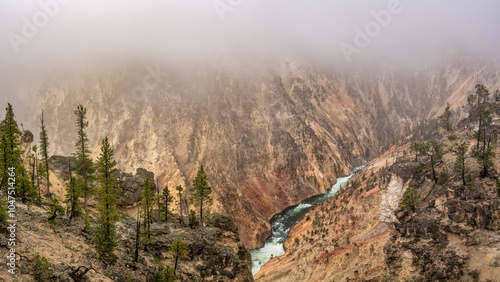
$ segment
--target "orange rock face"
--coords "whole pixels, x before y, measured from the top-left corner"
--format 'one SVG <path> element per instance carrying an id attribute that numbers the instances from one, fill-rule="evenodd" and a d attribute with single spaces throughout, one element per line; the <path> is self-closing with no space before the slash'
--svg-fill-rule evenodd
<path id="1" fill-rule="evenodd" d="M 432 69 L 427 72 L 405 73 L 394 69 L 382 68 L 369 76 L 356 71 L 337 72 L 316 68 L 306 63 L 289 60 L 257 67 L 253 62 L 228 63 L 223 61 L 196 66 L 186 71 L 170 66 L 160 66 L 161 70 L 170 74 L 146 95 L 134 96 L 132 90 L 148 72 L 142 66 L 103 69 L 75 74 L 55 74 L 42 83 L 26 89 L 30 102 L 35 108 L 27 111 L 34 114 L 23 119 L 30 128 L 36 128 L 38 122 L 37 109 L 45 109 L 52 154 L 71 155 L 76 138 L 73 110 L 81 102 L 88 110 L 88 132 L 93 154 L 97 155 L 101 138 L 108 136 L 115 150 L 115 157 L 123 171 L 133 171 L 139 166 L 155 173 L 161 188 L 167 185 L 176 196 L 175 186 L 180 185 L 189 188 L 200 164 L 204 165 L 212 187 L 214 200 L 211 210 L 233 215 L 243 243 L 249 249 L 261 246 L 268 235 L 270 227 L 268 221 L 274 214 L 310 196 L 326 192 L 339 176 L 348 174 L 351 168 L 375 157 L 422 119 L 436 115 L 445 105 L 448 98 L 462 102 L 471 74 L 480 68 L 451 65 L 444 69 Z M 447 77 L 450 69 L 456 70 L 453 76 Z M 186 200 L 190 197 L 190 190 L 185 189 Z"/>

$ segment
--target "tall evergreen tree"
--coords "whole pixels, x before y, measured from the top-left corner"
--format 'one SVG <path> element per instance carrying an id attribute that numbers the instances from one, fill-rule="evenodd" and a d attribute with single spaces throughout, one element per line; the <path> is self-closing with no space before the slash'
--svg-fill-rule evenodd
<path id="1" fill-rule="evenodd" d="M 33 173 L 36 177 L 36 184 L 38 192 L 38 198 L 41 199 L 40 179 L 40 169 L 38 160 L 38 156 L 37 149 L 38 149 L 36 145 L 33 146 L 34 155 L 33 153 L 34 159 L 34 169 Z M 35 183 L 35 180 L 32 182 Z"/>
<path id="2" fill-rule="evenodd" d="M 481 84 L 477 84 L 475 87 L 476 89 L 475 93 L 468 96 L 468 102 L 467 106 L 469 110 L 469 117 L 471 117 L 478 120 L 479 125 L 478 130 L 475 134 L 475 136 L 477 139 L 476 150 L 478 150 L 482 139 L 487 139 L 483 135 L 483 131 L 485 119 L 485 115 L 488 115 L 489 107 L 488 98 L 490 94 L 488 90 L 485 86 Z"/>
<path id="3" fill-rule="evenodd" d="M 144 185 L 142 193 L 141 201 L 142 217 L 144 221 L 143 230 L 143 242 L 145 250 L 147 250 L 147 247 L 153 243 L 153 239 L 151 225 L 152 225 L 154 213 L 153 208 L 153 198 L 151 190 L 150 182 L 147 177 L 144 182 Z"/>
<path id="4" fill-rule="evenodd" d="M 212 199 L 211 197 L 212 189 L 208 182 L 207 176 L 204 170 L 203 165 L 200 165 L 197 175 L 193 181 L 193 187 L 191 188 L 193 192 L 193 198 L 196 204 L 199 208 L 200 213 L 200 217 L 201 233 L 203 238 L 203 209 L 211 203 Z"/>
<path id="5" fill-rule="evenodd" d="M 2 177 L 0 185 L 0 189 L 6 187 L 7 187 L 7 181 L 9 177 L 9 168 L 14 168 L 15 171 L 17 171 L 21 165 L 20 160 L 22 152 L 19 148 L 20 144 L 17 138 L 17 136 L 21 134 L 16 121 L 14 112 L 11 104 L 9 102 L 6 110 L 6 114 L 4 119 L 0 125 L 0 165 Z"/>
<path id="6" fill-rule="evenodd" d="M 455 164 L 454 166 L 459 175 L 463 185 L 465 187 L 467 183 L 466 180 L 466 176 L 470 170 L 468 166 L 466 164 L 466 152 L 467 154 L 469 144 L 467 142 L 463 142 L 461 143 L 457 143 L 455 146 L 453 153 L 454 153 L 456 157 Z"/>
<path id="7" fill-rule="evenodd" d="M 44 164 L 44 169 L 46 181 L 47 191 L 47 196 L 50 197 L 50 184 L 49 173 L 50 173 L 49 169 L 48 152 L 48 148 L 49 144 L 48 137 L 44 121 L 44 114 L 42 110 L 42 114 L 40 120 L 41 124 L 40 139 L 40 146 L 43 164 Z"/>
<path id="8" fill-rule="evenodd" d="M 72 176 L 72 169 L 71 162 L 70 160 L 68 164 L 69 174 L 69 183 L 67 188 L 66 189 L 66 201 L 69 201 L 70 205 L 70 220 L 81 215 L 81 210 L 79 200 L 80 192 L 79 194 L 78 184 L 79 184 L 76 178 L 77 177 Z"/>
<path id="9" fill-rule="evenodd" d="M 181 239 L 177 239 L 171 243 L 170 250 L 175 260 L 175 262 L 174 271 L 177 272 L 178 261 L 185 258 L 189 252 L 189 249 Z"/>
<path id="10" fill-rule="evenodd" d="M 37 184 L 38 198 L 41 198 L 41 194 L 39 182 L 35 181 L 38 179 L 37 166 L 38 156 L 37 152 L 38 148 L 36 145 L 33 145 L 32 150 L 33 150 L 32 159 L 32 173 L 31 182 L 32 182 L 34 186 L 36 182 Z"/>
<path id="11" fill-rule="evenodd" d="M 447 104 L 447 106 L 445 109 L 444 113 L 440 116 L 438 117 L 440 126 L 444 128 L 446 131 L 450 131 L 452 128 L 451 122 L 451 118 L 453 114 L 450 108 L 449 104 Z"/>
<path id="12" fill-rule="evenodd" d="M 478 161 L 479 162 L 481 166 L 481 170 L 480 175 L 481 177 L 485 177 L 489 175 L 489 171 L 493 166 L 493 161 L 496 156 L 495 150 L 496 146 L 497 138 L 494 138 L 490 136 L 483 147 L 483 148 L 484 149 L 474 150 L 473 155 Z"/>
<path id="13" fill-rule="evenodd" d="M 82 178 L 81 187 L 81 192 L 84 197 L 84 209 L 87 209 L 87 198 L 93 194 L 92 188 L 93 176 L 95 170 L 92 159 L 90 158 L 89 141 L 87 136 L 87 132 L 88 122 L 86 116 L 87 110 L 80 103 L 74 113 L 76 116 L 76 120 L 75 122 L 77 131 L 78 139 L 77 143 L 75 145 L 76 152 L 74 155 L 74 163 L 76 174 Z"/>
<path id="14" fill-rule="evenodd" d="M 115 179 L 111 176 L 116 170 L 116 162 L 113 158 L 113 150 L 110 145 L 107 136 L 102 141 L 101 152 L 97 162 L 98 168 L 98 180 L 99 186 L 98 193 L 99 197 L 98 208 L 99 214 L 95 240 L 98 252 L 100 253 L 105 261 L 112 262 L 116 261 L 116 256 L 113 252 L 118 245 L 118 237 L 116 233 L 116 223 L 119 219 L 119 215 L 116 208 L 118 201 L 119 190 L 114 187 Z"/>
<path id="15" fill-rule="evenodd" d="M 417 167 L 418 170 L 430 169 L 432 173 L 432 178 L 436 183 L 438 179 L 437 175 L 436 170 L 437 165 L 442 162 L 442 156 L 443 158 L 441 146 L 436 140 L 431 140 L 422 146 L 422 155 L 423 157 L 420 163 Z"/>
<path id="16" fill-rule="evenodd" d="M 180 185 L 179 184 L 176 188 L 177 192 L 178 192 L 179 204 L 179 209 L 181 218 L 181 222 L 184 223 L 183 211 L 182 206 L 182 202 L 183 198 L 182 197 L 183 187 Z"/>
<path id="17" fill-rule="evenodd" d="M 172 203 L 173 201 L 173 197 L 170 192 L 168 188 L 168 186 L 166 186 L 163 190 L 162 199 L 161 203 L 162 205 L 161 209 L 160 209 L 163 215 L 161 217 L 164 222 L 167 223 L 168 219 L 168 213 L 169 203 Z"/>
<path id="18" fill-rule="evenodd" d="M 424 142 L 420 142 L 414 141 L 410 144 L 410 150 L 414 152 L 415 154 L 415 162 L 418 162 L 418 157 L 423 156 L 425 155 L 428 149 L 428 148 Z"/>

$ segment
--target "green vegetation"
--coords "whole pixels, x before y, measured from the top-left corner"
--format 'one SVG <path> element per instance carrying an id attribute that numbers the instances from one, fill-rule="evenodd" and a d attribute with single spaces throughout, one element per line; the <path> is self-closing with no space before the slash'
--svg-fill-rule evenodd
<path id="1" fill-rule="evenodd" d="M 53 197 L 50 198 L 49 203 L 49 212 L 50 216 L 47 220 L 51 223 L 56 223 L 55 220 L 58 214 L 63 214 L 65 210 L 60 201 L 59 198 L 53 196 Z"/>
<path id="2" fill-rule="evenodd" d="M 159 271 L 154 274 L 153 275 L 149 281 L 154 282 L 169 282 L 176 281 L 179 277 L 179 276 L 175 274 L 175 270 L 168 265 L 165 265 L 165 266 L 159 269 Z"/>
<path id="3" fill-rule="evenodd" d="M 194 210 L 190 210 L 189 219 L 189 225 L 191 229 L 194 229 L 198 227 L 200 223 L 199 222 L 196 216 L 196 214 Z"/>
<path id="4" fill-rule="evenodd" d="M 70 220 L 81 215 L 81 209 L 79 201 L 80 193 L 79 184 L 76 178 L 77 177 L 72 176 L 71 160 L 68 165 L 69 173 L 69 178 L 70 180 L 68 185 L 66 189 L 66 201 L 70 203 Z"/>
<path id="5" fill-rule="evenodd" d="M 403 196 L 403 197 L 400 208 L 404 209 L 409 208 L 413 211 L 415 211 L 415 207 L 419 202 L 420 196 L 418 192 L 417 188 L 414 182 L 410 181 L 408 185 L 408 187 Z"/>
<path id="6" fill-rule="evenodd" d="M 467 185 L 466 176 L 470 171 L 470 168 L 467 166 L 466 161 L 467 157 L 466 154 L 468 150 L 469 145 L 466 141 L 461 143 L 457 143 L 454 148 L 453 152 L 456 157 L 455 163 L 454 164 L 454 168 L 457 173 L 462 181 L 462 183 L 464 187 Z"/>
<path id="7" fill-rule="evenodd" d="M 435 182 L 439 181 L 438 180 L 436 169 L 438 164 L 442 163 L 442 158 L 443 156 L 441 146 L 438 141 L 433 139 L 426 143 L 422 143 L 418 146 L 419 154 L 422 158 L 417 168 L 418 171 L 424 171 L 430 169 L 432 173 L 432 177 Z"/>
<path id="8" fill-rule="evenodd" d="M 0 200 L 0 230 L 2 230 L 6 227 L 7 223 L 7 220 L 9 216 L 7 209 L 7 197 L 1 197 Z"/>
<path id="9" fill-rule="evenodd" d="M 21 166 L 20 159 L 22 153 L 19 147 L 20 146 L 19 142 L 15 136 L 21 134 L 16 121 L 15 120 L 15 115 L 13 111 L 12 105 L 9 103 L 6 109 L 6 114 L 4 119 L 1 123 L 0 132 L 1 136 L 0 145 L 0 166 L 2 177 L 0 184 L 0 190 L 4 191 L 7 195 L 7 187 L 9 175 L 9 168 L 14 168 L 16 175 Z"/>
<path id="10" fill-rule="evenodd" d="M 49 171 L 48 150 L 49 143 L 48 138 L 47 132 L 45 127 L 43 111 L 40 120 L 40 125 L 41 129 L 40 134 L 40 146 L 42 158 L 42 162 L 44 166 L 44 171 L 45 175 L 44 176 L 46 180 L 47 196 L 51 197 L 50 196 L 50 188 Z"/>
<path id="11" fill-rule="evenodd" d="M 104 261 L 112 263 L 116 261 L 117 257 L 113 252 L 118 245 L 118 237 L 116 233 L 116 222 L 118 221 L 119 217 L 116 206 L 118 199 L 119 190 L 113 187 L 116 180 L 112 176 L 113 172 L 115 172 L 116 161 L 113 160 L 113 150 L 110 145 L 107 136 L 102 141 L 101 152 L 97 162 L 98 166 L 98 181 L 100 185 L 98 192 L 99 196 L 98 208 L 99 214 L 98 220 L 98 225 L 95 231 L 95 242 L 99 253 Z"/>
<path id="12" fill-rule="evenodd" d="M 77 131 L 78 139 L 75 145 L 76 153 L 74 153 L 74 163 L 76 174 L 80 177 L 81 181 L 80 189 L 82 194 L 84 197 L 84 209 L 87 209 L 87 198 L 93 194 L 92 183 L 94 179 L 95 168 L 92 159 L 90 158 L 89 141 L 87 134 L 88 121 L 86 119 L 87 108 L 86 110 L 80 103 L 77 108 L 74 112 L 76 119 L 75 123 Z"/>
<path id="13" fill-rule="evenodd" d="M 39 255 L 39 253 L 33 254 L 34 258 L 35 267 L 34 265 L 34 271 L 32 275 L 36 281 L 44 282 L 47 281 L 55 281 L 53 273 L 53 265 L 49 262 L 47 258 Z"/>
<path id="14" fill-rule="evenodd" d="M 184 224 L 183 220 L 184 220 L 183 214 L 182 203 L 183 198 L 182 197 L 182 193 L 184 189 L 183 188 L 181 185 L 179 185 L 176 187 L 177 193 L 178 191 L 178 196 L 179 210 L 181 218 L 181 222 Z"/>
<path id="15" fill-rule="evenodd" d="M 439 125 L 445 129 L 446 131 L 450 131 L 452 128 L 451 122 L 451 118 L 453 114 L 451 110 L 449 104 L 447 104 L 447 106 L 445 109 L 444 113 L 440 116 L 438 117 L 439 123 Z"/>
<path id="16" fill-rule="evenodd" d="M 199 208 L 201 232 L 203 238 L 203 209 L 212 202 L 211 194 L 213 189 L 209 186 L 207 176 L 204 170 L 203 165 L 200 165 L 197 175 L 193 181 L 193 187 L 191 188 L 193 192 L 193 198 L 196 204 Z"/>
<path id="17" fill-rule="evenodd" d="M 153 222 L 153 198 L 150 183 L 147 177 L 144 182 L 144 186 L 143 188 L 141 200 L 141 216 L 143 219 L 143 234 L 142 232 L 143 240 L 143 244 L 146 251 L 149 245 L 153 244 L 153 237 L 152 233 L 151 226 Z"/>
<path id="18" fill-rule="evenodd" d="M 183 259 L 188 255 L 189 251 L 189 249 L 181 239 L 177 239 L 171 243 L 170 250 L 175 260 L 174 270 L 177 271 L 178 263 L 178 261 Z"/>
<path id="19" fill-rule="evenodd" d="M 169 203 L 172 203 L 173 201 L 173 194 L 172 196 L 169 190 L 167 185 L 163 190 L 163 193 L 161 199 L 160 214 L 161 212 L 161 220 L 165 222 L 165 224 L 168 220 L 168 213 Z"/>

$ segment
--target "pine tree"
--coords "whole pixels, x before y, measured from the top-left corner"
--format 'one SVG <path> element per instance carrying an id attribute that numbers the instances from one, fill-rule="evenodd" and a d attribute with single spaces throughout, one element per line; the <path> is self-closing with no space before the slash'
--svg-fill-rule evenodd
<path id="1" fill-rule="evenodd" d="M 469 145 L 466 141 L 461 143 L 457 143 L 455 146 L 453 153 L 454 153 L 456 157 L 455 164 L 454 166 L 459 175 L 464 187 L 465 187 L 467 183 L 466 180 L 466 175 L 469 173 L 470 169 L 466 164 L 466 154 L 468 150 Z"/>
<path id="2" fill-rule="evenodd" d="M 38 156 L 37 149 L 38 149 L 36 145 L 33 146 L 34 156 L 34 170 L 36 171 L 32 172 L 36 175 L 36 182 L 38 193 L 38 198 L 41 199 L 40 179 L 40 166 L 38 160 Z M 35 183 L 34 181 L 33 183 Z"/>
<path id="3" fill-rule="evenodd" d="M 23 165 L 20 165 L 17 172 L 16 179 L 17 193 L 23 202 L 27 203 L 29 208 L 33 202 L 41 200 L 40 199 L 36 190 L 29 178 L 29 173 Z"/>
<path id="4" fill-rule="evenodd" d="M 420 197 L 416 186 L 412 180 L 408 185 L 408 187 L 403 196 L 403 198 L 401 204 L 401 209 L 404 209 L 409 208 L 413 211 L 415 211 L 415 208 L 419 201 Z"/>
<path id="5" fill-rule="evenodd" d="M 423 157 L 420 163 L 417 167 L 417 170 L 421 171 L 430 168 L 432 175 L 434 181 L 437 182 L 438 178 L 437 176 L 436 169 L 437 165 L 442 162 L 442 156 L 443 158 L 441 146 L 436 140 L 430 140 L 429 142 L 424 144 L 420 147 L 421 153 Z"/>
<path id="6" fill-rule="evenodd" d="M 410 150 L 414 152 L 415 154 L 415 162 L 418 162 L 418 157 L 422 156 L 426 154 L 426 150 L 428 150 L 428 147 L 426 147 L 425 143 L 415 141 L 410 144 Z"/>
<path id="7" fill-rule="evenodd" d="M 143 230 L 143 244 L 146 251 L 149 245 L 153 244 L 153 238 L 151 226 L 152 225 L 154 212 L 153 211 L 153 198 L 151 190 L 150 183 L 147 177 L 144 182 L 144 185 L 142 193 L 141 201 L 142 217 L 144 221 Z"/>
<path id="8" fill-rule="evenodd" d="M 34 144 L 32 148 L 33 152 L 31 160 L 32 158 L 32 179 L 31 181 L 34 186 L 36 182 L 37 183 L 38 197 L 39 198 L 41 198 L 41 194 L 39 182 L 37 164 L 38 159 L 38 155 L 37 153 L 38 147 L 35 145 Z"/>
<path id="9" fill-rule="evenodd" d="M 113 150 L 110 145 L 107 136 L 102 141 L 101 152 L 97 162 L 98 168 L 98 177 L 99 187 L 98 191 L 99 199 L 98 206 L 99 216 L 97 221 L 98 225 L 95 231 L 96 233 L 95 240 L 98 252 L 99 252 L 104 260 L 108 262 L 114 262 L 117 258 L 113 251 L 118 245 L 118 237 L 116 233 L 116 223 L 119 219 L 119 215 L 116 207 L 118 200 L 119 190 L 114 187 L 115 179 L 111 176 L 115 171 L 116 161 L 113 160 Z"/>
<path id="10" fill-rule="evenodd" d="M 199 221 L 197 220 L 196 213 L 194 210 L 190 210 L 189 217 L 189 225 L 191 229 L 194 229 L 198 227 L 199 225 Z"/>
<path id="11" fill-rule="evenodd" d="M 447 106 L 445 109 L 444 113 L 440 116 L 438 117 L 440 124 L 440 126 L 444 128 L 446 131 L 450 131 L 452 128 L 451 122 L 451 118 L 453 114 L 450 108 L 449 104 L 447 104 Z"/>
<path id="12" fill-rule="evenodd" d="M 66 189 L 66 201 L 69 201 L 70 205 L 70 220 L 81 215 L 81 210 L 79 200 L 80 195 L 79 190 L 79 184 L 77 179 L 72 174 L 71 159 L 68 164 L 69 174 L 69 183 L 67 188 Z"/>
<path id="13" fill-rule="evenodd" d="M 173 197 L 170 192 L 168 188 L 168 186 L 167 186 L 163 189 L 162 200 L 161 204 L 162 204 L 161 210 L 163 214 L 162 219 L 166 224 L 168 220 L 168 213 L 169 203 L 172 203 L 173 201 Z"/>
<path id="14" fill-rule="evenodd" d="M 495 138 L 489 137 L 487 142 L 485 142 L 485 145 L 483 149 L 478 150 L 474 150 L 473 155 L 477 160 L 481 166 L 482 168 L 480 174 L 481 177 L 485 177 L 489 175 L 489 171 L 493 166 L 493 161 L 496 156 L 495 150 L 496 146 L 497 138 Z"/>
<path id="15" fill-rule="evenodd" d="M 177 272 L 178 261 L 183 259 L 188 255 L 189 251 L 189 249 L 181 239 L 177 239 L 171 243 L 170 250 L 175 260 L 175 262 L 174 271 Z"/>
<path id="16" fill-rule="evenodd" d="M 20 160 L 22 152 L 19 148 L 20 144 L 17 138 L 21 133 L 18 127 L 13 110 L 12 106 L 9 102 L 6 110 L 6 114 L 4 119 L 0 125 L 0 133 L 1 137 L 0 142 L 0 166 L 2 177 L 0 184 L 0 189 L 2 188 L 7 187 L 7 181 L 9 177 L 9 168 L 13 168 L 17 172 L 21 164 Z M 7 189 L 5 188 L 5 192 Z"/>
<path id="17" fill-rule="evenodd" d="M 204 170 L 203 165 L 200 165 L 197 175 L 193 181 L 193 187 L 191 188 L 193 192 L 193 198 L 200 211 L 200 219 L 201 233 L 203 238 L 203 211 L 204 207 L 205 207 L 211 203 L 211 194 L 212 190 L 208 183 L 207 176 Z"/>
<path id="18" fill-rule="evenodd" d="M 172 282 L 177 281 L 178 277 L 180 276 L 175 274 L 175 270 L 168 265 L 166 265 L 163 267 L 151 277 L 150 281 L 153 282 Z"/>
<path id="19" fill-rule="evenodd" d="M 62 206 L 60 201 L 58 197 L 52 196 L 49 201 L 49 210 L 50 216 L 47 220 L 51 223 L 55 223 L 55 218 L 56 218 L 58 214 L 63 214 L 64 212 L 64 207 Z"/>
<path id="20" fill-rule="evenodd" d="M 6 227 L 7 223 L 7 220 L 9 216 L 7 208 L 8 205 L 7 198 L 6 196 L 1 196 L 0 199 L 0 231 L 4 231 L 4 229 L 2 228 Z"/>
<path id="21" fill-rule="evenodd" d="M 184 224 L 183 210 L 182 207 L 182 197 L 183 187 L 180 185 L 179 184 L 176 188 L 177 192 L 178 192 L 178 196 L 179 200 L 178 199 L 179 204 L 179 208 L 181 219 L 182 224 Z"/>
<path id="22" fill-rule="evenodd" d="M 43 163 L 44 165 L 47 190 L 47 196 L 50 197 L 50 184 L 49 173 L 50 173 L 49 169 L 48 152 L 48 148 L 49 144 L 48 137 L 44 121 L 44 115 L 42 110 L 42 114 L 40 120 L 41 124 L 40 139 L 40 146 Z"/>
<path id="23" fill-rule="evenodd" d="M 87 198 L 93 194 L 92 188 L 93 176 L 95 170 L 92 159 L 90 158 L 89 141 L 87 136 L 87 132 L 88 122 L 86 116 L 87 110 L 80 103 L 74 113 L 76 116 L 76 122 L 75 122 L 77 131 L 78 139 L 77 143 L 75 144 L 76 152 L 74 155 L 74 163 L 76 174 L 82 178 L 81 188 L 81 192 L 84 197 L 84 209 L 87 209 Z"/>
<path id="24" fill-rule="evenodd" d="M 475 134 L 475 136 L 477 139 L 476 150 L 479 150 L 480 142 L 483 137 L 483 127 L 484 127 L 483 123 L 485 120 L 485 115 L 489 109 L 489 105 L 488 101 L 489 93 L 488 89 L 484 85 L 478 84 L 475 86 L 476 90 L 475 94 L 468 95 L 468 102 L 467 107 L 469 110 L 469 117 L 473 117 L 473 118 L 478 120 L 479 123 L 478 130 Z"/>

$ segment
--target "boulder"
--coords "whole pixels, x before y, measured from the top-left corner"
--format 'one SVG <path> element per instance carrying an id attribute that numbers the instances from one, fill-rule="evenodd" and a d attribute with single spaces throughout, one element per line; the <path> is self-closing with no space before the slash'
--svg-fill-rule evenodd
<path id="1" fill-rule="evenodd" d="M 155 193 L 156 189 L 154 182 L 154 173 L 146 170 L 142 168 L 137 168 L 135 174 L 129 173 L 125 173 L 118 170 L 112 175 L 116 180 L 115 187 L 121 189 L 120 200 L 119 205 L 122 206 L 132 205 L 137 202 L 140 201 L 144 185 L 144 182 L 147 177 L 150 180 L 152 193 Z"/>

